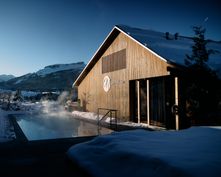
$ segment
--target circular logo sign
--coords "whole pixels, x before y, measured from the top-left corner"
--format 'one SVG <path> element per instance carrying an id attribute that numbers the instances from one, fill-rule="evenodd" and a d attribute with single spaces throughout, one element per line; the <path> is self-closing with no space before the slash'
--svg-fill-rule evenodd
<path id="1" fill-rule="evenodd" d="M 110 88 L 111 84 L 110 83 L 110 78 L 107 76 L 105 76 L 103 80 L 103 88 L 105 92 L 108 92 Z"/>

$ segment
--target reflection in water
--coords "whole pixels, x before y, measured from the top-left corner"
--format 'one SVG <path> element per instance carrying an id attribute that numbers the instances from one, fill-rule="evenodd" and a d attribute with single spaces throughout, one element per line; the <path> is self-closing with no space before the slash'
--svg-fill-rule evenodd
<path id="1" fill-rule="evenodd" d="M 51 139 L 63 138 L 67 138 L 81 136 L 89 136 L 98 135 L 98 132 L 97 125 L 78 120 L 68 115 L 62 118 L 60 117 L 44 115 L 40 114 L 42 115 L 20 115 L 16 116 L 16 119 L 19 125 L 24 133 L 28 139 L 29 140 Z M 101 131 L 100 129 L 101 134 L 107 134 L 111 132 L 111 130 L 104 128 L 103 127 Z"/>
<path id="2" fill-rule="evenodd" d="M 78 130 L 78 136 L 85 136 L 98 135 L 98 127 L 96 125 L 85 122 L 84 121 L 80 121 L 79 123 Z M 111 130 L 103 127 L 99 130 L 99 134 L 108 134 L 112 132 L 114 130 Z"/>

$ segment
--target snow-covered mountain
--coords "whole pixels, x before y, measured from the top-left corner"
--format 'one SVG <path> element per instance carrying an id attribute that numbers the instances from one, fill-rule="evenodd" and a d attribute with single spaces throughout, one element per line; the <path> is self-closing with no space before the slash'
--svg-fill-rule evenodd
<path id="1" fill-rule="evenodd" d="M 0 75 L 0 82 L 7 81 L 15 77 L 16 76 L 11 75 L 7 75 L 3 74 L 4 75 Z"/>
<path id="2" fill-rule="evenodd" d="M 40 70 L 35 73 L 40 76 L 45 76 L 52 73 L 60 71 L 68 70 L 72 70 L 82 68 L 82 66 L 86 66 L 81 62 L 77 63 L 65 64 L 58 64 L 46 66 L 45 68 Z"/>
<path id="3" fill-rule="evenodd" d="M 13 78 L 9 80 L 4 82 L 0 82 L 0 89 L 8 89 L 15 90 L 19 89 L 21 90 L 42 91 L 50 91 L 63 90 L 67 90 L 71 88 L 72 84 L 77 77 L 83 69 L 85 66 L 84 62 L 77 62 L 79 63 L 63 64 L 58 64 L 47 66 L 43 69 L 41 69 L 35 73 L 31 73 L 24 75 L 20 77 Z"/>

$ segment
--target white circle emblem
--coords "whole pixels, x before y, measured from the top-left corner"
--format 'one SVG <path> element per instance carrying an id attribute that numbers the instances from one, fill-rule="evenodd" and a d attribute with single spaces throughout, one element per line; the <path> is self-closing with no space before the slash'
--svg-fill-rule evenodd
<path id="1" fill-rule="evenodd" d="M 105 92 L 108 92 L 110 88 L 111 84 L 110 82 L 110 78 L 107 76 L 105 76 L 103 80 L 103 88 Z"/>

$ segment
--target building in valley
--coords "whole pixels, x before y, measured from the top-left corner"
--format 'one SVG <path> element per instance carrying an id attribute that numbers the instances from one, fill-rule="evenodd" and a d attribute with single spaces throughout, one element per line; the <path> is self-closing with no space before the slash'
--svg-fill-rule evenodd
<path id="1" fill-rule="evenodd" d="M 185 85 L 182 78 L 182 72 L 185 55 L 191 53 L 191 46 L 194 44 L 191 38 L 168 34 L 163 33 L 150 30 L 146 30 L 134 28 L 122 25 L 119 25 L 114 27 L 86 66 L 73 85 L 78 88 L 78 97 L 84 110 L 97 113 L 98 108 L 117 109 L 117 118 L 123 121 L 131 121 L 141 123 L 145 123 L 149 125 L 155 125 L 175 129 L 180 129 L 186 120 L 185 113 L 185 95 L 182 90 Z M 213 43 L 213 49 L 221 46 Z M 210 62 L 218 61 L 216 56 Z"/>

